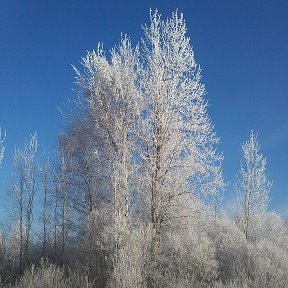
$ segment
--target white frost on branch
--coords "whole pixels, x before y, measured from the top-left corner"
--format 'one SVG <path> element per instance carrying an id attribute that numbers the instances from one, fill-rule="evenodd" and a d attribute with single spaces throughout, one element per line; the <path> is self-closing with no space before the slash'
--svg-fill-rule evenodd
<path id="1" fill-rule="evenodd" d="M 4 136 L 2 138 L 2 131 L 0 128 L 0 166 L 4 155 L 5 147 L 4 148 L 3 143 L 5 140 L 6 136 L 6 132 L 4 132 Z"/>

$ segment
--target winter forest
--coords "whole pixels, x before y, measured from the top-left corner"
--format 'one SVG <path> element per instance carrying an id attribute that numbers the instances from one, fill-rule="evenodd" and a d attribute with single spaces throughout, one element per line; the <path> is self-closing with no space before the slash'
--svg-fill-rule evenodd
<path id="1" fill-rule="evenodd" d="M 208 100 L 200 66 L 196 62 L 183 16 L 176 11 L 167 20 L 156 11 L 150 11 L 150 23 L 143 26 L 142 37 L 136 45 L 132 45 L 129 36 L 123 34 L 115 47 L 105 52 L 102 44 L 81 59 L 81 64 L 73 65 L 77 88 L 76 95 L 67 107 L 62 107 L 65 129 L 61 135 L 56 135 L 58 144 L 53 153 L 47 153 L 36 133 L 24 142 L 22 147 L 16 148 L 13 157 L 13 176 L 7 189 L 11 205 L 11 225 L 0 228 L 0 287 L 38 288 L 42 287 L 153 288 L 249 288 L 288 288 L 288 224 L 285 218 L 268 209 L 272 181 L 266 171 L 266 157 L 262 154 L 257 131 L 252 131 L 239 145 L 242 155 L 239 161 L 239 172 L 232 183 L 226 183 L 222 174 L 223 153 L 218 148 L 219 141 L 213 121 L 208 114 Z M 233 213 L 227 213 L 223 206 L 227 185 L 231 186 L 237 200 Z M 6 157 L 5 143 L 9 137 L 9 131 L 2 127 L 0 150 L 0 161 Z"/>

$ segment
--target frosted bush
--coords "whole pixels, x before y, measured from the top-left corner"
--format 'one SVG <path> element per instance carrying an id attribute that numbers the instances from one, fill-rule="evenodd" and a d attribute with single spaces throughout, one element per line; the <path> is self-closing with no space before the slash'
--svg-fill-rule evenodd
<path id="1" fill-rule="evenodd" d="M 87 275 L 81 275 L 74 272 L 68 271 L 67 272 L 62 268 L 52 264 L 44 263 L 42 260 L 41 267 L 36 268 L 33 264 L 29 270 L 27 270 L 17 283 L 13 286 L 7 286 L 5 287 L 18 288 L 68 288 L 66 287 L 73 288 L 92 288 L 93 284 L 89 281 Z"/>

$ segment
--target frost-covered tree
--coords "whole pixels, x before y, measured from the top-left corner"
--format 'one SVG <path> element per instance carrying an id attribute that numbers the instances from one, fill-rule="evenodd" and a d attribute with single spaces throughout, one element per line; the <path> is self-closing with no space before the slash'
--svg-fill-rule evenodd
<path id="1" fill-rule="evenodd" d="M 44 258 L 47 256 L 48 236 L 49 217 L 51 217 L 49 209 L 49 201 L 51 197 L 51 186 L 50 188 L 51 183 L 49 182 L 51 182 L 50 177 L 51 179 L 50 170 L 50 166 L 48 155 L 46 155 L 44 161 L 39 170 L 40 170 L 41 177 L 41 181 L 43 193 L 43 206 L 42 210 L 41 221 L 43 225 L 43 233 L 42 238 L 43 236 L 42 249 L 42 257 Z"/>
<path id="2" fill-rule="evenodd" d="M 157 11 L 150 14 L 151 25 L 145 26 L 141 49 L 132 47 L 128 38 L 123 36 L 119 46 L 111 51 L 110 58 L 106 57 L 101 44 L 96 51 L 90 52 L 81 60 L 85 71 L 76 70 L 82 101 L 93 127 L 91 135 L 93 139 L 92 154 L 89 158 L 94 158 L 97 172 L 105 182 L 106 197 L 112 200 L 116 251 L 120 241 L 120 236 L 125 226 L 133 221 L 134 211 L 138 212 L 138 216 L 151 225 L 151 259 L 155 260 L 159 249 L 162 227 L 176 227 L 183 226 L 183 220 L 191 217 L 198 204 L 199 193 L 206 197 L 214 197 L 215 206 L 219 198 L 218 193 L 223 187 L 221 166 L 222 156 L 217 153 L 216 146 L 219 141 L 213 130 L 213 126 L 207 114 L 207 103 L 205 99 L 205 88 L 201 81 L 201 70 L 195 61 L 190 39 L 186 35 L 186 26 L 182 14 L 173 13 L 171 18 L 163 21 Z"/>
<path id="3" fill-rule="evenodd" d="M 68 237 L 69 233 L 69 229 L 74 221 L 71 221 L 71 213 L 70 207 L 71 209 L 69 193 L 71 184 L 69 180 L 69 172 L 74 169 L 71 164 L 69 151 L 62 149 L 60 149 L 58 154 L 59 160 L 56 178 L 55 183 L 56 187 L 55 196 L 57 199 L 59 207 L 56 207 L 56 218 L 58 219 L 57 223 L 58 227 L 58 231 L 59 237 L 55 237 L 56 241 L 60 242 L 60 262 L 62 266 L 64 263 L 67 247 Z"/>
<path id="4" fill-rule="evenodd" d="M 133 48 L 128 37 L 123 36 L 118 46 L 110 51 L 109 59 L 105 54 L 100 44 L 97 50 L 89 53 L 82 59 L 83 73 L 76 69 L 77 77 L 77 82 L 80 88 L 81 104 L 86 114 L 86 121 L 81 126 L 85 128 L 77 129 L 77 124 L 73 126 L 78 130 L 76 135 L 80 135 L 82 130 L 87 132 L 80 142 L 72 147 L 74 158 L 77 164 L 77 172 L 85 182 L 86 190 L 91 197 L 92 204 L 87 214 L 88 242 L 93 243 L 94 247 L 89 247 L 89 251 L 94 251 L 94 258 L 88 262 L 100 265 L 93 270 L 99 275 L 99 281 L 105 280 L 106 270 L 105 272 L 106 263 L 105 259 L 107 252 L 103 250 L 103 226 L 101 218 L 106 219 L 105 228 L 113 244 L 113 255 L 114 271 L 118 270 L 118 265 L 124 261 L 123 254 L 124 241 L 131 223 L 132 205 L 135 193 L 139 186 L 136 180 L 137 168 L 135 161 L 136 146 L 138 137 L 137 129 L 141 102 L 138 89 L 136 84 L 138 75 L 139 57 L 139 47 Z M 101 232 L 97 233 L 98 228 Z"/>
<path id="5" fill-rule="evenodd" d="M 254 217 L 262 213 L 266 212 L 269 200 L 269 192 L 272 186 L 272 184 L 267 177 L 266 172 L 266 158 L 260 153 L 260 146 L 257 139 L 257 135 L 252 131 L 251 131 L 249 140 L 242 144 L 241 146 L 243 154 L 243 158 L 241 162 L 240 174 L 236 182 L 236 188 L 239 196 L 241 219 L 241 223 L 247 240 L 249 237 L 250 224 Z"/>
<path id="6" fill-rule="evenodd" d="M 134 163 L 133 154 L 135 150 L 136 136 L 137 114 L 139 114 L 138 99 L 139 92 L 135 85 L 137 77 L 138 53 L 138 48 L 133 49 L 129 39 L 123 36 L 119 47 L 111 50 L 110 59 L 107 59 L 101 46 L 99 46 L 97 51 L 92 52 L 82 59 L 82 63 L 85 71 L 81 73 L 76 69 L 77 77 L 77 83 L 80 85 L 83 97 L 89 112 L 88 113 L 94 127 L 92 134 L 94 145 L 91 152 L 90 159 L 92 158 L 96 164 L 98 183 L 98 192 L 100 187 L 105 190 L 106 198 L 112 200 L 113 206 L 113 217 L 115 232 L 115 247 L 119 246 L 119 235 L 120 231 L 129 221 L 129 211 L 131 190 L 136 188 L 131 183 L 134 170 L 133 163 Z"/>
<path id="7" fill-rule="evenodd" d="M 143 51 L 143 70 L 140 80 L 141 93 L 145 103 L 145 108 L 142 114 L 142 144 L 144 148 L 141 152 L 141 156 L 146 166 L 146 175 L 147 191 L 150 199 L 152 231 L 152 251 L 157 248 L 162 227 L 169 222 L 176 226 L 184 219 L 192 215 L 193 207 L 185 208 L 188 198 L 199 192 L 212 193 L 212 190 L 203 188 L 209 186 L 210 181 L 214 181 L 214 188 L 224 185 L 220 168 L 217 173 L 219 181 L 215 182 L 215 177 L 210 177 L 216 170 L 212 172 L 215 166 L 220 166 L 222 156 L 217 153 L 215 147 L 219 140 L 213 131 L 213 126 L 207 114 L 207 103 L 204 97 L 206 93 L 205 87 L 201 82 L 201 69 L 196 63 L 190 41 L 186 34 L 186 25 L 182 14 L 174 12 L 171 18 L 163 21 L 157 11 L 150 14 L 151 24 L 144 27 Z"/>
<path id="8" fill-rule="evenodd" d="M 37 157 L 38 142 L 38 138 L 36 132 L 31 138 L 29 142 L 25 144 L 23 149 L 16 148 L 14 155 L 14 164 L 16 172 L 16 177 L 15 181 L 12 186 L 13 197 L 14 197 L 16 204 L 17 213 L 19 224 L 20 243 L 19 246 L 19 269 L 21 273 L 23 268 L 27 265 L 31 236 L 32 225 L 33 215 L 33 209 L 35 190 L 35 186 L 37 165 L 36 161 Z"/>

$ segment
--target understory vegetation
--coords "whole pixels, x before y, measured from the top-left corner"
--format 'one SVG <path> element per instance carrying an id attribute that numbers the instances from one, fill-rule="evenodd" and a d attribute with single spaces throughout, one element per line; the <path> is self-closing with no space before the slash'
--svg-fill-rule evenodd
<path id="1" fill-rule="evenodd" d="M 242 155 L 239 174 L 235 179 L 234 187 L 236 198 L 234 213 L 227 214 L 222 206 L 226 186 L 222 174 L 223 155 L 217 151 L 218 138 L 207 112 L 206 90 L 201 81 L 201 69 L 196 63 L 182 14 L 174 13 L 168 20 L 162 20 L 157 11 L 150 14 L 151 23 L 143 27 L 144 36 L 140 44 L 133 46 L 128 36 L 123 35 L 118 46 L 106 53 L 102 45 L 82 58 L 80 69 L 75 67 L 78 96 L 65 113 L 66 129 L 58 138 L 58 146 L 55 152 L 50 154 L 39 151 L 38 137 L 35 133 L 22 147 L 16 149 L 14 155 L 14 174 L 9 187 L 12 209 L 10 225 L 3 226 L 0 232 L 0 287 L 31 288 L 41 287 L 158 288 L 208 287 L 213 288 L 275 288 L 288 287 L 288 222 L 276 213 L 268 210 L 269 201 L 272 184 L 266 173 L 266 158 L 262 155 L 256 132 L 252 131 L 247 140 L 241 145 Z M 5 137 L 0 137 L 0 162 L 4 155 Z"/>

